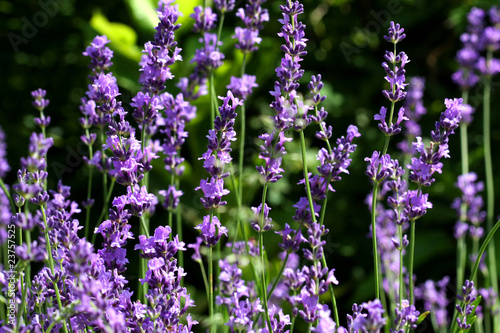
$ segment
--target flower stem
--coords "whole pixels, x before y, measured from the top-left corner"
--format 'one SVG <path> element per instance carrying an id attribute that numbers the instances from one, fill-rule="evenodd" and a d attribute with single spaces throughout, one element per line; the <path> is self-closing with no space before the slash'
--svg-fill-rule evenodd
<path id="1" fill-rule="evenodd" d="M 47 251 L 48 257 L 48 264 L 52 275 L 54 276 L 55 273 L 54 268 L 54 261 L 53 261 L 51 245 L 48 230 L 47 220 L 44 207 L 42 205 L 40 206 L 42 214 L 44 226 L 44 230 L 43 230 L 45 237 Z M 54 290 L 56 294 L 57 301 L 59 309 L 62 313 L 63 306 L 62 305 L 59 289 L 57 285 L 57 280 L 53 281 Z M 66 320 L 63 320 L 63 329 L 65 333 L 68 333 L 68 330 L 66 326 Z"/>
<path id="2" fill-rule="evenodd" d="M 8 199 L 11 207 L 11 211 L 14 212 L 16 211 L 16 206 L 13 201 L 12 197 L 10 193 L 7 189 L 4 183 L 2 178 L 0 176 L 0 186 L 3 191 Z"/>
<path id="3" fill-rule="evenodd" d="M 87 188 L 87 204 L 91 197 L 91 193 L 93 174 L 93 166 L 89 164 L 89 172 Z M 88 241 L 89 236 L 90 224 L 90 214 L 91 206 L 87 206 L 86 208 L 85 225 L 85 237 Z M 88 145 L 89 151 L 89 160 L 91 161 L 93 158 L 93 150 L 92 145 Z M 86 136 L 88 137 L 90 136 L 89 131 L 90 130 L 86 129 Z"/>
<path id="4" fill-rule="evenodd" d="M 213 251 L 212 247 L 209 247 L 208 261 L 209 279 L 209 306 L 210 328 L 210 333 L 212 333 L 216 332 L 215 328 L 214 317 L 214 286 L 213 265 Z M 212 213 L 211 215 L 211 222 L 212 220 Z"/>
<path id="5" fill-rule="evenodd" d="M 268 332 L 273 333 L 272 329 L 270 319 L 268 308 L 267 286 L 266 279 L 266 273 L 264 256 L 263 245 L 263 234 L 264 218 L 265 206 L 268 183 L 264 185 L 262 196 L 261 217 L 259 236 L 259 252 L 261 264 L 261 297 L 263 301 L 265 318 L 268 328 Z"/>
<path id="6" fill-rule="evenodd" d="M 179 242 L 181 242 L 183 238 L 182 227 L 182 222 L 181 207 L 179 202 L 179 205 L 175 208 L 176 219 L 177 231 Z M 184 267 L 184 256 L 183 251 L 179 251 L 178 254 L 179 267 Z M 177 178 L 176 183 L 176 188 L 179 188 L 180 182 Z"/>
<path id="7" fill-rule="evenodd" d="M 374 264 L 375 292 L 375 298 L 380 300 L 380 292 L 379 273 L 378 250 L 376 231 L 376 209 L 378 189 L 378 183 L 375 181 L 373 186 L 372 203 L 371 222 L 372 232 L 373 256 Z"/>
<path id="8" fill-rule="evenodd" d="M 477 257 L 472 268 L 470 278 L 469 276 L 469 281 L 475 282 L 474 281 L 476 278 L 478 269 L 483 255 L 488 246 L 488 245 L 496 232 L 500 227 L 500 220 L 498 220 L 489 232 L 482 244 L 477 255 Z M 458 313 L 456 309 L 454 312 L 454 316 L 452 322 L 452 327 L 450 331 L 451 332 L 456 332 L 457 327 L 456 326 L 456 320 Z"/>
<path id="9" fill-rule="evenodd" d="M 413 276 L 414 256 L 415 234 L 415 220 L 410 220 L 410 241 L 409 262 L 409 302 L 410 306 L 415 304 L 414 303 L 414 283 Z"/>
<path id="10" fill-rule="evenodd" d="M 493 226 L 495 201 L 494 190 L 494 183 L 492 163 L 491 142 L 491 133 L 490 129 L 491 115 L 491 107 L 490 103 L 491 95 L 491 75 L 486 75 L 485 82 L 483 100 L 483 141 L 484 153 L 485 169 L 487 198 L 487 230 L 491 230 Z M 490 281 L 491 285 L 496 293 L 498 293 L 498 287 L 495 252 L 495 243 L 491 242 L 488 248 L 488 253 Z M 492 59 L 492 51 L 488 49 L 487 56 L 487 64 L 490 64 Z"/>

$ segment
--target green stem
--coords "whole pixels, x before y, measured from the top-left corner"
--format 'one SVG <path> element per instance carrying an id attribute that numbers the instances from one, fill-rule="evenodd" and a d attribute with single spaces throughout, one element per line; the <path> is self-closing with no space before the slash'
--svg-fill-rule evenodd
<path id="1" fill-rule="evenodd" d="M 214 315 L 214 286 L 213 265 L 213 251 L 212 247 L 209 247 L 208 261 L 209 277 L 209 306 L 210 328 L 210 333 L 212 333 L 216 332 L 215 328 Z M 211 222 L 209 223 L 212 223 L 212 214 L 211 217 Z"/>
<path id="2" fill-rule="evenodd" d="M 0 178 L 0 186 L 3 191 L 8 199 L 11 207 L 11 211 L 14 212 L 16 211 L 16 206 L 9 191 L 7 189 L 4 183 L 2 178 Z"/>
<path id="3" fill-rule="evenodd" d="M 490 129 L 491 115 L 491 107 L 490 103 L 491 95 L 491 75 L 487 75 L 485 78 L 485 82 L 483 100 L 483 113 L 484 111 L 483 120 L 483 139 L 484 153 L 485 169 L 487 198 L 487 231 L 492 229 L 494 218 L 495 199 L 494 190 L 494 183 L 492 162 L 491 143 L 491 133 Z M 488 248 L 488 254 L 490 278 L 491 285 L 496 293 L 498 293 L 498 287 L 495 252 L 495 243 L 491 242 Z M 487 56 L 487 64 L 490 64 L 492 59 L 492 51 L 488 49 Z"/>
<path id="4" fill-rule="evenodd" d="M 179 241 L 182 241 L 183 237 L 182 228 L 182 221 L 181 208 L 180 203 L 176 208 L 175 210 L 176 216 L 177 232 Z M 185 251 L 178 251 L 178 255 L 179 267 L 184 267 L 184 257 L 183 252 Z M 177 178 L 176 183 L 176 188 L 179 188 L 179 181 Z"/>
<path id="5" fill-rule="evenodd" d="M 409 262 L 409 302 L 410 306 L 415 304 L 414 303 L 414 283 L 413 276 L 414 256 L 415 234 L 415 220 L 410 220 L 410 241 Z"/>
<path id="6" fill-rule="evenodd" d="M 90 214 L 91 206 L 86 207 L 85 225 L 85 229 L 84 233 L 87 240 L 89 239 L 90 221 Z M 93 166 L 89 164 L 89 173 L 87 189 L 87 203 L 91 198 L 91 193 L 93 174 Z M 89 149 L 89 160 L 93 160 L 93 149 L 92 145 L 88 145 Z M 88 128 L 85 129 L 86 135 L 88 138 L 90 135 Z"/>
<path id="7" fill-rule="evenodd" d="M 45 236 L 47 252 L 48 256 L 48 262 L 51 273 L 53 275 L 55 274 L 54 267 L 54 263 L 49 235 L 48 233 L 48 229 L 47 220 L 44 207 L 43 205 L 40 206 L 41 210 L 43 219 L 44 226 L 44 230 L 43 231 Z M 56 294 L 56 297 L 59 309 L 62 313 L 63 306 L 62 305 L 59 289 L 57 285 L 57 280 L 53 282 L 54 290 Z M 63 319 L 63 329 L 65 333 L 68 333 L 68 330 L 66 326 L 66 320 Z"/>
<path id="8" fill-rule="evenodd" d="M 272 329 L 270 319 L 268 308 L 267 286 L 266 279 L 266 273 L 263 246 L 263 236 L 264 218 L 265 206 L 268 183 L 264 185 L 262 196 L 261 216 L 259 236 L 259 250 L 261 265 L 261 297 L 263 301 L 265 318 L 268 328 L 268 332 L 273 333 Z"/>
<path id="9" fill-rule="evenodd" d="M 238 184 L 238 189 L 237 189 L 240 199 L 238 203 L 238 211 L 242 210 L 241 209 L 242 199 L 243 177 L 243 172 L 244 152 L 245 146 L 246 124 L 246 116 L 245 103 L 242 103 L 240 110 L 240 135 L 239 150 L 238 171 L 238 175 L 239 179 Z M 247 57 L 245 52 L 243 58 L 242 64 L 241 75 L 243 76 L 245 71 L 246 65 L 246 61 Z"/>
<path id="10" fill-rule="evenodd" d="M 376 209 L 378 189 L 378 183 L 374 182 L 373 188 L 372 201 L 371 223 L 372 231 L 373 256 L 374 264 L 375 289 L 375 298 L 380 299 L 380 292 L 379 273 L 378 250 L 376 231 Z"/>
<path id="11" fill-rule="evenodd" d="M 305 140 L 303 131 L 300 131 L 301 150 L 304 173 L 305 182 L 306 186 L 306 192 L 309 204 L 312 221 L 314 223 L 316 223 L 316 218 L 315 213 L 312 196 L 311 194 L 309 178 L 308 172 L 307 161 L 306 153 Z"/>

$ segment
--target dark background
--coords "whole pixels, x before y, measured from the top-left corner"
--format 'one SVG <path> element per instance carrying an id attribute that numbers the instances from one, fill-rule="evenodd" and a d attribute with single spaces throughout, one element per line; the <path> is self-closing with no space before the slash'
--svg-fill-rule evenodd
<path id="1" fill-rule="evenodd" d="M 465 29 L 466 15 L 472 5 L 487 8 L 496 1 L 391 1 L 303 0 L 306 11 L 300 18 L 307 26 L 308 54 L 302 63 L 305 73 L 302 88 L 304 92 L 311 75 L 322 73 L 327 99 L 323 105 L 329 113 L 327 121 L 333 128 L 335 138 L 344 135 L 348 124 L 355 124 L 362 134 L 348 174 L 334 186 L 337 192 L 330 194 L 326 225 L 331 230 L 327 238 L 327 260 L 341 283 L 336 289 L 342 321 L 354 301 L 359 303 L 373 298 L 371 241 L 368 237 L 370 216 L 364 201 L 372 186 L 365 175 L 366 164 L 362 159 L 383 147 L 383 138 L 372 117 L 383 106 L 389 105 L 380 92 L 386 87 L 382 65 L 384 51 L 393 47 L 382 39 L 392 19 L 404 26 L 407 37 L 398 47 L 398 51 L 405 51 L 411 60 L 407 67 L 407 77 L 422 76 L 426 81 L 424 102 L 428 111 L 422 121 L 423 135 L 427 136 L 444 108 L 443 99 L 460 97 L 460 92 L 449 77 L 458 68 L 454 58 L 460 46 L 459 36 Z M 13 184 L 20 157 L 26 156 L 29 136 L 36 129 L 33 122 L 36 112 L 31 106 L 30 91 L 45 88 L 50 104 L 45 113 L 53 119 L 48 131 L 55 143 L 48 156 L 49 185 L 54 186 L 58 179 L 71 186 L 74 200 L 81 201 L 86 193 L 86 169 L 81 158 L 86 152 L 78 141 L 82 131 L 78 123 L 80 98 L 84 96 L 88 82 L 88 59 L 81 54 L 96 34 L 107 34 L 115 53 L 113 71 L 118 80 L 125 109 L 132 110 L 127 104 L 138 90 L 138 61 L 143 44 L 154 36 L 153 23 L 140 16 L 149 7 L 141 4 L 135 9 L 133 0 L 113 1 L 0 1 L 0 126 L 6 131 L 8 159 L 12 169 L 5 182 Z M 456 218 L 449 206 L 459 193 L 454 184 L 460 172 L 459 139 L 457 135 L 450 140 L 451 160 L 444 161 L 444 171 L 429 191 L 434 206 L 423 219 L 418 221 L 415 266 L 418 283 L 448 275 L 453 278 L 455 270 L 455 246 L 452 230 Z M 275 79 L 274 68 L 279 65 L 281 39 L 277 38 L 280 1 L 267 1 L 270 18 L 261 34 L 263 39 L 259 52 L 249 59 L 246 72 L 257 75 L 259 85 L 247 104 L 248 125 L 246 174 L 249 180 L 245 201 L 249 205 L 259 201 L 261 189 L 252 162 L 257 161 L 258 145 L 257 135 L 263 132 L 262 124 L 272 111 L 268 106 L 272 100 L 269 94 Z M 188 161 L 186 174 L 182 181 L 186 242 L 192 241 L 197 233 L 193 228 L 205 213 L 199 203 L 199 194 L 193 190 L 206 175 L 198 158 L 205 150 L 209 116 L 208 99 L 202 98 L 198 103 L 198 118 L 189 125 L 190 136 L 182 152 Z M 298 140 L 287 146 L 286 177 L 270 187 L 268 199 L 277 231 L 285 222 L 293 225 L 293 205 L 302 194 L 302 188 L 294 185 L 300 176 L 300 155 Z M 232 12 L 227 15 L 222 35 L 226 63 L 217 73 L 219 95 L 224 94 L 229 74 L 238 74 L 241 55 L 234 49 L 231 37 L 235 24 L 241 24 Z M 199 36 L 191 33 L 189 11 L 182 18 L 183 27 L 176 36 L 185 59 L 171 70 L 176 77 L 187 76 L 192 67 L 189 62 L 195 50 Z M 478 110 L 470 129 L 470 169 L 484 179 L 482 143 L 482 115 Z M 499 146 L 498 79 L 494 79 L 492 95 L 492 143 L 494 170 L 500 165 Z M 186 280 L 194 297 L 204 295 L 197 266 L 188 263 Z M 169 177 L 158 160 L 152 172 L 151 193 L 165 188 Z M 268 232 L 266 237 L 270 259 L 277 251 L 278 236 Z M 470 102 L 481 109 L 480 89 L 471 91 Z M 165 215 L 159 206 L 153 225 L 165 224 Z M 306 135 L 314 147 L 321 145 L 314 138 L 314 129 L 307 129 Z M 100 184 L 98 176 L 94 184 L 96 199 L 99 203 Z M 178 92 L 175 78 L 167 90 L 174 94 Z M 189 10 L 197 1 L 181 1 Z M 500 178 L 496 177 L 495 189 L 500 189 Z M 235 213 L 230 210 L 223 213 L 229 218 Z M 312 149 L 309 157 L 313 161 L 316 150 Z M 130 248 L 131 262 L 136 253 Z M 193 311 L 204 311 L 203 304 Z M 116 194 L 124 191 L 117 185 Z M 129 280 L 136 278 L 131 270 Z M 396 152 L 392 144 L 388 152 Z M 187 261 L 192 252 L 186 251 Z M 237 0 L 237 8 L 244 3 Z"/>

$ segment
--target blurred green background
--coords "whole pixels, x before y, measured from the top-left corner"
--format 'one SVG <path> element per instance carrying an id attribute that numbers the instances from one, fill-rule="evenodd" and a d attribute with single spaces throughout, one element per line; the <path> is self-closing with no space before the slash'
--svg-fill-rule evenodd
<path id="1" fill-rule="evenodd" d="M 327 121 L 333 128 L 335 138 L 344 135 L 348 124 L 355 124 L 362 134 L 348 175 L 334 185 L 336 192 L 330 195 L 327 220 L 327 258 L 341 284 L 336 289 L 342 321 L 352 304 L 373 299 L 371 241 L 368 237 L 370 216 L 364 201 L 372 186 L 365 175 L 364 157 L 383 147 L 383 138 L 372 117 L 383 106 L 389 105 L 380 92 L 385 88 L 384 72 L 381 66 L 385 50 L 393 46 L 382 40 L 390 21 L 400 22 L 408 37 L 398 47 L 398 51 L 405 51 L 411 60 L 407 67 L 407 77 L 422 76 L 426 81 L 424 102 L 428 112 L 422 120 L 423 133 L 427 136 L 444 108 L 443 99 L 460 97 L 460 92 L 449 77 L 457 68 L 454 58 L 460 46 L 459 35 L 465 30 L 466 14 L 473 5 L 486 8 L 498 2 L 454 0 L 436 1 L 304 0 L 305 12 L 300 18 L 307 26 L 308 53 L 301 65 L 305 70 L 302 92 L 313 74 L 322 74 L 327 98 L 323 105 L 329 113 Z M 71 186 L 74 200 L 80 201 L 84 198 L 87 173 L 81 158 L 86 152 L 78 141 L 82 131 L 78 123 L 80 98 L 84 96 L 88 82 L 88 59 L 81 54 L 96 34 L 106 34 L 112 42 L 109 46 L 114 52 L 112 71 L 119 81 L 124 108 L 130 110 L 128 103 L 138 90 L 138 62 L 143 44 L 154 35 L 156 1 L 145 0 L 99 1 L 0 0 L 0 86 L 0 125 L 7 134 L 8 158 L 12 169 L 5 182 L 13 184 L 21 155 L 26 157 L 29 135 L 36 129 L 33 120 L 36 115 L 31 105 L 30 90 L 45 88 L 50 104 L 45 113 L 53 118 L 48 132 L 56 143 L 49 153 L 49 184 L 54 185 L 58 179 Z M 449 206 L 459 193 L 454 184 L 460 171 L 458 134 L 450 140 L 452 160 L 446 160 L 443 173 L 429 191 L 434 206 L 422 220 L 418 220 L 415 271 L 418 283 L 448 275 L 455 277 L 455 247 L 452 231 L 456 218 Z M 272 88 L 281 55 L 278 38 L 281 1 L 270 0 L 264 5 L 269 9 L 270 19 L 261 33 L 263 40 L 258 52 L 250 57 L 246 72 L 256 75 L 259 86 L 247 103 L 249 133 L 246 152 L 248 185 L 245 200 L 248 205 L 259 200 L 261 188 L 252 162 L 257 161 L 259 135 L 272 111 L 268 106 L 272 99 L 268 92 Z M 198 116 L 189 126 L 190 136 L 182 152 L 188 161 L 186 174 L 182 181 L 185 230 L 188 243 L 198 233 L 192 229 L 205 213 L 199 203 L 199 195 L 193 189 L 206 174 L 197 158 L 206 150 L 209 110 L 206 97 L 197 102 Z M 294 224 L 292 206 L 302 194 L 302 187 L 295 185 L 300 176 L 300 153 L 296 141 L 287 146 L 286 177 L 270 187 L 269 202 L 277 230 L 285 223 Z M 176 77 L 167 89 L 176 95 L 176 78 L 189 75 L 192 68 L 190 61 L 198 44 L 198 35 L 192 33 L 191 9 L 202 1 L 179 0 L 184 16 L 179 19 L 182 26 L 176 36 L 184 61 L 175 65 L 172 71 Z M 217 94 L 223 95 L 230 75 L 239 73 L 241 56 L 234 47 L 233 30 L 240 20 L 231 13 L 227 14 L 222 36 L 225 65 L 217 71 Z M 481 112 L 477 112 L 470 128 L 470 169 L 483 178 Z M 500 167 L 499 86 L 498 79 L 494 79 L 492 102 L 492 147 L 494 154 L 494 171 Z M 152 172 L 152 193 L 166 187 L 168 178 L 159 160 Z M 188 263 L 186 282 L 198 286 L 199 268 Z M 276 254 L 278 236 L 270 232 L 266 236 L 269 254 Z M 472 90 L 470 102 L 481 109 L 481 90 Z M 307 129 L 306 134 L 313 148 L 321 144 L 314 137 L 314 129 Z M 164 224 L 165 216 L 160 207 L 153 223 Z M 97 178 L 94 186 L 97 202 L 100 185 Z M 315 159 L 316 148 L 309 150 L 310 161 Z M 494 184 L 499 198 L 500 176 Z M 229 210 L 224 213 L 230 219 L 236 212 Z M 204 290 L 191 290 L 203 298 Z M 236 1 L 236 7 L 244 6 L 244 1 Z M 201 305 L 194 311 L 203 311 L 205 306 Z M 133 272 L 126 278 L 135 279 Z M 389 151 L 395 152 L 394 144 Z"/>

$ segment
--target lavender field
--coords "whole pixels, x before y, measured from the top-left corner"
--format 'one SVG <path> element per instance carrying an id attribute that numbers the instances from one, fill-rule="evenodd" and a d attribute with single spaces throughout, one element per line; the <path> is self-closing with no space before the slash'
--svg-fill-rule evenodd
<path id="1" fill-rule="evenodd" d="M 0 57 L 4 62 L 0 130 L 0 332 L 313 332 L 317 333 L 500 332 L 500 300 L 498 296 L 500 246 L 499 193 L 500 143 L 498 77 L 500 70 L 500 7 L 495 3 L 405 1 L 267 0 L 128 0 L 99 3 L 56 0 L 22 1 L 18 3 L 0 2 L 0 11 L 7 16 L 0 25 L 4 44 Z"/>

